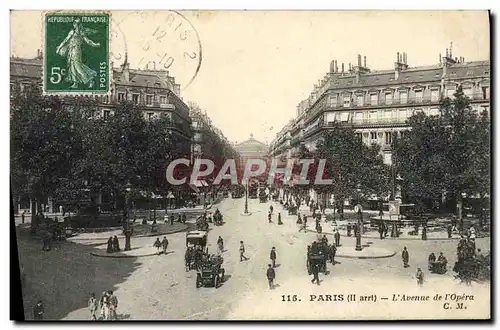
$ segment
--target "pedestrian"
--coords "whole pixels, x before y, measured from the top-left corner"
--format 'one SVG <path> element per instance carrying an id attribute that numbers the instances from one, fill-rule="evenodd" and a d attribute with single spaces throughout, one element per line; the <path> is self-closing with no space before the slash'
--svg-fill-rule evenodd
<path id="1" fill-rule="evenodd" d="M 276 266 L 276 251 L 275 247 L 272 247 L 270 254 L 270 258 L 272 262 L 272 268 L 275 268 Z"/>
<path id="2" fill-rule="evenodd" d="M 61 204 L 59 207 L 59 213 L 62 215 L 64 215 L 63 211 L 63 207 Z"/>
<path id="3" fill-rule="evenodd" d="M 111 320 L 117 320 L 117 315 L 116 311 L 118 303 L 118 299 L 117 299 L 116 295 L 114 295 L 113 291 L 110 290 L 108 293 L 109 295 L 109 317 L 107 317 Z"/>
<path id="4" fill-rule="evenodd" d="M 162 246 L 162 244 L 160 240 L 159 239 L 158 237 L 152 246 L 157 248 L 157 254 L 159 254 L 160 250 L 160 249 Z"/>
<path id="5" fill-rule="evenodd" d="M 114 252 L 113 249 L 113 239 L 114 238 L 110 237 L 107 242 L 107 253 L 111 253 Z"/>
<path id="6" fill-rule="evenodd" d="M 416 273 L 417 285 L 421 287 L 423 286 L 424 278 L 424 274 L 421 269 L 422 268 L 418 268 Z"/>
<path id="7" fill-rule="evenodd" d="M 167 238 L 166 237 L 165 235 L 161 243 L 163 248 L 163 252 L 166 256 L 166 251 L 168 247 L 169 242 Z"/>
<path id="8" fill-rule="evenodd" d="M 272 218 L 272 214 L 271 211 L 269 211 L 268 216 L 268 223 L 272 223 L 271 216 Z"/>
<path id="9" fill-rule="evenodd" d="M 277 215 L 278 219 L 278 225 L 282 225 L 283 223 L 281 220 L 281 213 L 278 213 L 278 217 Z"/>
<path id="10" fill-rule="evenodd" d="M 170 219 L 170 225 L 173 225 L 174 223 L 174 214 L 170 214 L 169 221 Z"/>
<path id="11" fill-rule="evenodd" d="M 321 242 L 325 244 L 328 244 L 328 239 L 327 238 L 325 233 L 321 239 Z"/>
<path id="12" fill-rule="evenodd" d="M 332 244 L 330 247 L 330 260 L 332 265 L 335 265 L 335 257 L 337 249 L 335 244 Z"/>
<path id="13" fill-rule="evenodd" d="M 22 224 L 26 223 L 25 222 L 25 212 L 23 209 L 23 212 L 21 214 Z"/>
<path id="14" fill-rule="evenodd" d="M 349 237 L 351 236 L 351 232 L 352 228 L 350 223 L 348 223 L 347 226 L 347 236 Z"/>
<path id="15" fill-rule="evenodd" d="M 185 224 L 187 220 L 187 217 L 185 213 L 183 213 L 182 218 L 182 223 Z"/>
<path id="16" fill-rule="evenodd" d="M 311 282 L 314 283 L 316 280 L 317 285 L 320 285 L 319 272 L 319 266 L 316 261 L 312 266 L 312 268 L 313 278 Z"/>
<path id="17" fill-rule="evenodd" d="M 113 238 L 112 244 L 113 252 L 117 252 L 121 251 L 119 244 L 119 241 L 116 235 Z"/>
<path id="18" fill-rule="evenodd" d="M 452 225 L 450 224 L 448 224 L 447 229 L 448 238 L 451 239 L 452 237 Z"/>
<path id="19" fill-rule="evenodd" d="M 402 253 L 402 257 L 404 268 L 407 268 L 408 266 L 409 258 L 409 254 L 406 247 L 404 247 Z"/>
<path id="20" fill-rule="evenodd" d="M 245 251 L 244 241 L 240 241 L 240 250 L 239 248 L 240 256 L 240 262 L 244 260 L 248 260 L 248 258 L 244 255 Z"/>
<path id="21" fill-rule="evenodd" d="M 340 245 L 340 234 L 338 230 L 337 230 L 334 235 L 335 241 L 336 248 L 337 247 L 341 246 Z"/>
<path id="22" fill-rule="evenodd" d="M 422 234 L 422 240 L 427 240 L 427 225 L 425 224 L 423 225 Z"/>
<path id="23" fill-rule="evenodd" d="M 44 309 L 43 304 L 41 300 L 38 300 L 36 304 L 33 308 L 33 316 L 34 320 L 43 320 Z"/>
<path id="24" fill-rule="evenodd" d="M 269 265 L 268 263 L 268 268 L 266 274 L 268 281 L 270 290 L 271 289 L 275 288 L 274 287 L 275 271 L 270 263 Z"/>
<path id="25" fill-rule="evenodd" d="M 220 235 L 217 241 L 217 244 L 218 254 L 222 254 L 223 252 L 223 240 L 221 236 Z"/>
<path id="26" fill-rule="evenodd" d="M 101 297 L 99 301 L 100 312 L 100 316 L 102 320 L 106 320 L 108 317 L 108 297 L 107 292 L 103 292 Z"/>
<path id="27" fill-rule="evenodd" d="M 97 305 L 97 301 L 95 297 L 95 293 L 91 293 L 91 296 L 88 302 L 88 306 L 90 311 L 91 316 L 91 320 L 95 321 L 96 319 L 97 321 L 97 316 L 96 316 L 98 304 Z"/>
<path id="28" fill-rule="evenodd" d="M 269 208 L 271 215 L 273 212 L 273 207 L 271 204 Z"/>

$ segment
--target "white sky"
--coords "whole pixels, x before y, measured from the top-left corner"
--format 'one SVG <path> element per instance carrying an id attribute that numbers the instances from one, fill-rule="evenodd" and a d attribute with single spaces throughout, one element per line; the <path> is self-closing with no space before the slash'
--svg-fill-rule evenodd
<path id="1" fill-rule="evenodd" d="M 257 11 L 219 12 L 182 12 L 198 31 L 203 49 L 203 60 L 199 74 L 190 86 L 181 93 L 185 101 L 196 101 L 230 140 L 240 142 L 248 138 L 251 132 L 258 140 L 270 142 L 283 125 L 295 115 L 297 103 L 309 96 L 314 84 L 328 71 L 330 61 L 336 59 L 340 63 L 355 63 L 357 53 L 367 57 L 367 66 L 373 69 L 391 69 L 397 52 L 407 52 L 409 66 L 437 64 L 439 53 L 443 53 L 453 40 L 453 56 L 464 56 L 467 61 L 489 59 L 489 24 L 487 11 L 414 12 L 310 11 L 267 12 Z M 11 54 L 23 57 L 34 57 L 37 49 L 42 47 L 42 12 L 28 11 L 14 11 L 11 15 Z M 114 21 L 119 21 L 127 43 L 132 68 L 138 64 L 141 48 L 138 44 L 142 32 L 151 31 L 156 25 L 149 19 L 139 20 L 130 16 L 130 12 L 119 11 L 112 13 Z M 172 67 L 171 71 L 181 83 L 187 81 L 188 74 Z M 167 16 L 169 12 L 161 12 L 156 19 Z"/>

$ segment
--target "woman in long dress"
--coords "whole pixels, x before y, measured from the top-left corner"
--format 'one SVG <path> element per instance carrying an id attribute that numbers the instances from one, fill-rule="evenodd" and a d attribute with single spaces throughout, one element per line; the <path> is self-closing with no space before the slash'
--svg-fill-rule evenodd
<path id="1" fill-rule="evenodd" d="M 82 28 L 79 18 L 73 22 L 73 29 L 70 30 L 67 36 L 56 49 L 56 53 L 67 58 L 67 75 L 66 80 L 72 84 L 69 88 L 77 88 L 79 84 L 88 84 L 88 88 L 92 88 L 94 84 L 94 79 L 97 75 L 97 72 L 85 65 L 82 61 L 82 44 L 85 43 L 93 47 L 100 47 L 99 43 L 94 42 L 87 37 L 87 34 L 92 33 L 97 31 L 90 29 Z"/>

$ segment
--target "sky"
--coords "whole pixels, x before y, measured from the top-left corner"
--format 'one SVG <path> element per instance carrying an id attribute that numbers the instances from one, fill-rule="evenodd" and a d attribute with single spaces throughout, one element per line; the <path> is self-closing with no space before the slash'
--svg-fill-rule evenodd
<path id="1" fill-rule="evenodd" d="M 140 12 L 112 11 L 111 47 L 115 66 L 124 60 L 122 54 L 127 53 L 131 68 L 145 68 L 146 62 L 155 62 L 155 69 L 170 64 L 168 69 L 182 87 L 181 96 L 185 102 L 194 101 L 203 109 L 229 140 L 241 143 L 251 135 L 263 142 L 270 142 L 287 122 L 295 116 L 298 103 L 309 96 L 318 80 L 323 78 L 332 60 L 342 63 L 355 63 L 357 54 L 367 57 L 367 66 L 373 70 L 392 69 L 397 52 L 406 52 L 409 66 L 438 65 L 439 57 L 453 41 L 453 56 L 464 56 L 466 61 L 488 60 L 490 56 L 489 38 L 489 19 L 487 11 L 247 11 L 181 11 L 183 17 L 171 12 Z M 34 57 L 43 44 L 43 11 L 11 11 L 11 56 Z M 153 34 L 156 38 L 167 36 L 151 44 L 149 40 Z M 194 75 L 199 63 L 199 70 L 190 84 L 186 86 Z"/>

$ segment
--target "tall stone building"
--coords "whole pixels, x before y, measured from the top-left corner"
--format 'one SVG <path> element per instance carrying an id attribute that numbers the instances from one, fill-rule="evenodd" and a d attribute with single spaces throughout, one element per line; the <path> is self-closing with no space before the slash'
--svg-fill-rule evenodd
<path id="1" fill-rule="evenodd" d="M 309 98 L 299 103 L 296 118 L 283 129 L 271 143 L 270 152 L 273 156 L 287 156 L 294 155 L 301 143 L 311 150 L 314 149 L 324 130 L 332 129 L 334 123 L 352 127 L 366 144 L 378 143 L 381 147 L 385 163 L 391 164 L 391 142 L 395 134 L 401 135 L 409 128 L 405 121 L 416 112 L 423 112 L 429 115 L 438 115 L 440 104 L 445 97 L 452 97 L 458 85 L 462 85 L 464 93 L 471 99 L 473 109 L 490 111 L 490 61 L 467 61 L 462 57 L 453 57 L 451 45 L 444 55 L 439 54 L 439 62 L 435 65 L 416 67 L 411 67 L 405 52 L 395 54 L 394 69 L 373 71 L 367 65 L 366 56 L 358 55 L 356 65 L 342 63 L 340 69 L 336 60 L 331 62 L 329 71 L 315 87 Z"/>

